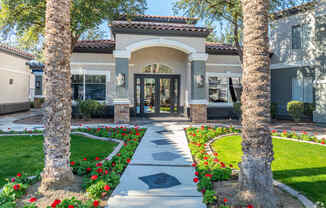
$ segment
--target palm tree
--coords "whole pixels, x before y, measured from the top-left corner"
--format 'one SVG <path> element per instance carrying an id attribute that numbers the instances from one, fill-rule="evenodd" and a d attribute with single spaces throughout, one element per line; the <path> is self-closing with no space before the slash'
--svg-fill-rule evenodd
<path id="1" fill-rule="evenodd" d="M 71 116 L 71 93 L 70 68 L 71 46 L 70 17 L 71 0 L 47 0 L 46 11 L 46 24 L 45 47 L 45 60 L 46 91 L 44 121 L 45 128 L 44 135 L 45 166 L 41 175 L 42 179 L 40 190 L 42 192 L 51 189 L 57 189 L 72 183 L 73 179 L 73 174 L 70 165 L 70 150 Z"/>
<path id="2" fill-rule="evenodd" d="M 243 69 L 243 81 L 242 108 L 242 146 L 243 154 L 242 161 L 239 165 L 241 170 L 239 179 L 240 185 L 240 192 L 236 197 L 243 202 L 253 204 L 255 208 L 274 208 L 278 205 L 273 190 L 273 178 L 271 169 L 271 165 L 274 158 L 272 139 L 270 135 L 269 125 L 270 119 L 270 64 L 268 34 L 268 18 L 269 0 L 241 0 L 243 13 L 244 33 L 243 48 L 244 52 Z"/>

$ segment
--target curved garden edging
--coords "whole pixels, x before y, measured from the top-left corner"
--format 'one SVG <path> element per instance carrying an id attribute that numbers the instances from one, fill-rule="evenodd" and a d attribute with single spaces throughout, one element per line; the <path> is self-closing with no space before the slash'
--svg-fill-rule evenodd
<path id="1" fill-rule="evenodd" d="M 316 206 L 315 204 L 302 194 L 288 186 L 280 182 L 273 179 L 273 185 L 287 192 L 292 196 L 297 198 L 306 208 L 315 208 Z M 205 148 L 207 153 L 211 155 L 213 155 L 214 152 L 211 146 L 214 142 L 225 137 L 233 136 L 238 135 L 242 135 L 238 133 L 231 133 L 233 134 L 228 134 L 219 136 L 212 139 L 206 143 L 206 147 Z M 308 143 L 313 144 L 324 146 L 326 146 L 326 145 L 319 144 L 314 142 L 302 141 L 294 139 L 285 138 L 281 137 L 275 137 L 275 138 L 293 141 L 298 142 Z M 238 170 L 234 169 L 231 170 L 234 172 L 239 172 Z"/>
<path id="2" fill-rule="evenodd" d="M 97 140 L 106 141 L 110 141 L 120 144 L 116 147 L 115 147 L 113 152 L 104 159 L 106 160 L 111 160 L 115 155 L 119 153 L 119 152 L 123 146 L 124 145 L 124 141 L 112 138 L 108 138 L 95 136 L 84 132 L 71 132 L 71 134 L 78 135 L 82 135 L 88 138 Z M 40 133 L 36 133 L 34 134 L 0 134 L 0 137 L 9 136 L 40 136 L 44 135 Z M 30 176 L 31 179 L 37 177 L 35 176 Z M 3 188 L 0 188 L 0 193 L 2 192 Z"/>

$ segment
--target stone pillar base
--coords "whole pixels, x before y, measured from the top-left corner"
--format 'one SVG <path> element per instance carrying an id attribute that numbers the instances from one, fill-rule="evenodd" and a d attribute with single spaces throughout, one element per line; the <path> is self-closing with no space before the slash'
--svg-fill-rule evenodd
<path id="1" fill-rule="evenodd" d="M 205 104 L 190 104 L 190 117 L 192 122 L 195 123 L 206 123 L 207 121 L 207 105 Z"/>
<path id="2" fill-rule="evenodd" d="M 128 124 L 130 121 L 130 111 L 129 104 L 115 104 L 114 107 L 114 123 L 119 124 Z"/>

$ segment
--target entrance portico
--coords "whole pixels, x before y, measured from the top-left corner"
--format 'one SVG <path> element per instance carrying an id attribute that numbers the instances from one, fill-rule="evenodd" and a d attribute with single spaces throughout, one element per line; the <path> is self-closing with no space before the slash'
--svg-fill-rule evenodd
<path id="1" fill-rule="evenodd" d="M 143 116 L 146 114 L 145 107 L 149 107 L 153 110 L 146 112 L 156 112 L 152 115 L 164 115 L 163 108 L 160 98 L 163 96 L 160 89 L 164 78 L 169 84 L 171 102 L 178 104 L 169 110 L 174 115 L 183 111 L 185 106 L 189 104 L 190 110 L 190 115 L 193 122 L 206 122 L 207 118 L 207 111 L 206 80 L 205 76 L 206 72 L 206 62 L 209 55 L 201 51 L 198 53 L 196 49 L 181 42 L 167 39 L 159 38 L 139 42 L 126 46 L 126 50 L 116 50 L 113 52 L 116 64 L 115 66 L 116 86 L 116 95 L 114 99 L 115 113 L 115 123 L 127 123 L 131 120 L 128 105 L 136 111 L 136 114 Z M 183 54 L 185 60 L 179 60 L 184 67 L 178 70 L 172 69 L 170 73 L 157 72 L 158 74 L 149 74 L 143 71 L 139 75 L 139 70 L 133 68 L 129 69 L 130 64 L 137 67 L 141 67 L 134 63 L 133 53 L 140 51 L 146 54 L 146 49 L 160 51 L 168 50 L 171 54 L 174 51 L 179 54 Z M 145 83 L 144 79 L 148 81 L 153 81 L 154 92 L 152 99 L 154 101 L 146 105 L 144 94 Z M 180 81 L 183 81 L 182 85 L 186 88 L 190 89 L 188 101 L 185 95 L 180 96 Z M 155 64 L 150 61 L 153 55 L 149 53 L 147 64 Z M 138 86 L 141 90 L 139 92 L 139 96 L 137 99 L 137 81 L 140 82 Z M 188 75 L 191 79 L 180 79 L 181 75 L 185 76 Z M 169 60 L 165 63 L 160 62 L 161 65 L 169 65 Z M 124 84 L 118 84 L 122 76 Z M 180 104 L 181 100 L 184 108 L 180 111 Z M 139 98 L 139 106 L 136 105 Z M 173 103 L 167 103 L 170 105 Z"/>

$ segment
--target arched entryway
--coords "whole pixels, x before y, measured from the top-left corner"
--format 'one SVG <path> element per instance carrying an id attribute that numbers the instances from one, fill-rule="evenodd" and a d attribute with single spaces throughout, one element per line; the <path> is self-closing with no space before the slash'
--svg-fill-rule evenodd
<path id="1" fill-rule="evenodd" d="M 141 116 L 165 116 L 178 115 L 180 112 L 180 75 L 174 74 L 174 70 L 168 66 L 163 64 L 155 63 L 144 67 L 141 74 L 135 74 L 134 87 L 134 101 L 135 113 Z"/>

